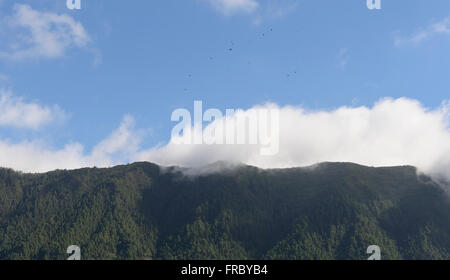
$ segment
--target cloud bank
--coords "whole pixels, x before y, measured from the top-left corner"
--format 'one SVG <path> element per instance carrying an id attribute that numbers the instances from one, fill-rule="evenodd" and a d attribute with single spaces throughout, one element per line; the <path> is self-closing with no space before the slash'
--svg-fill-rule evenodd
<path id="1" fill-rule="evenodd" d="M 371 107 L 341 107 L 334 110 L 312 111 L 296 106 L 279 107 L 274 104 L 256 106 L 250 109 L 279 109 L 279 151 L 276 155 L 264 156 L 260 153 L 260 145 L 243 144 L 239 145 L 178 144 L 173 138 L 166 144 L 146 149 L 142 147 L 141 135 L 134 127 L 134 119 L 130 116 L 125 116 L 119 127 L 90 151 L 85 151 L 81 143 L 70 143 L 61 149 L 51 149 L 39 140 L 13 143 L 0 139 L 0 165 L 27 172 L 42 172 L 57 169 L 72 169 L 82 167 L 104 167 L 137 161 L 148 161 L 168 166 L 198 167 L 219 161 L 237 162 L 265 168 L 281 168 L 306 166 L 326 161 L 337 162 L 352 162 L 370 166 L 414 165 L 421 171 L 438 179 L 450 180 L 450 102 L 443 102 L 439 108 L 429 109 L 416 100 L 405 98 L 394 99 L 386 98 L 378 101 Z M 204 127 L 206 131 L 217 122 L 232 121 L 223 119 L 215 121 Z"/>
<path id="2" fill-rule="evenodd" d="M 450 135 L 449 122 L 450 102 L 445 102 L 437 109 L 429 110 L 415 100 L 405 98 L 393 99 L 386 98 L 379 101 L 372 107 L 343 107 L 330 111 L 309 111 L 300 107 L 289 106 L 280 108 L 279 141 L 279 153 L 273 156 L 260 156 L 258 145 L 178 145 L 171 141 L 167 145 L 140 152 L 139 159 L 152 161 L 165 165 L 199 166 L 221 160 L 240 162 L 264 168 L 279 168 L 304 166 L 326 161 L 341 162 L 352 162 L 372 166 L 414 165 L 427 174 L 439 175 L 450 179 Z M 276 105 L 269 104 L 262 107 L 271 108 Z"/>
<path id="3" fill-rule="evenodd" d="M 10 32 L 10 35 L 13 39 L 7 50 L 0 50 L 0 58 L 4 58 L 16 60 L 43 58 L 54 58 L 64 56 L 68 49 L 75 47 L 81 48 L 86 46 L 90 42 L 90 38 L 81 23 L 74 20 L 71 16 L 64 14 L 59 14 L 48 12 L 42 12 L 32 9 L 29 5 L 23 4 L 15 4 L 13 10 L 13 14 L 5 19 L 4 23 Z"/>
<path id="4" fill-rule="evenodd" d="M 18 143 L 13 143 L 4 139 L 0 139 L 0 166 L 14 169 L 25 172 L 44 172 L 59 169 L 73 169 L 85 167 L 109 167 L 115 165 L 132 161 L 136 156 L 140 139 L 139 134 L 134 128 L 134 119 L 130 116 L 125 116 L 122 121 L 119 127 L 106 138 L 93 148 L 90 153 L 86 153 L 82 144 L 78 143 L 70 143 L 61 149 L 51 149 L 46 142 L 39 140 L 25 141 Z"/>

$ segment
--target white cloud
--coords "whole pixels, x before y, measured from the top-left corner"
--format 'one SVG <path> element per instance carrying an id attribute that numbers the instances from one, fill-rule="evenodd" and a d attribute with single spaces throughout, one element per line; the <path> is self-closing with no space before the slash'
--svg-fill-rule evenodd
<path id="1" fill-rule="evenodd" d="M 409 45 L 417 45 L 421 43 L 426 40 L 438 35 L 450 35 L 450 16 L 438 22 L 434 23 L 427 27 L 422 29 L 410 36 L 402 37 L 398 36 L 394 38 L 394 43 L 396 46 Z"/>
<path id="2" fill-rule="evenodd" d="M 47 106 L 43 106 L 36 103 L 30 103 L 24 102 L 22 98 L 14 96 L 11 91 L 1 90 L 0 88 L 0 126 L 23 128 L 38 129 L 43 126 L 53 122 L 59 122 L 66 118 L 66 114 L 56 105 L 51 107 Z"/>
<path id="3" fill-rule="evenodd" d="M 259 6 L 258 2 L 254 0 L 205 0 L 207 1 L 216 9 L 220 12 L 226 15 L 229 15 L 242 12 L 247 13 L 251 13 L 255 11 Z"/>
<path id="4" fill-rule="evenodd" d="M 207 2 L 214 8 L 219 12 L 227 16 L 230 16 L 236 14 L 244 14 L 248 15 L 253 19 L 253 23 L 258 24 L 267 19 L 276 19 L 281 18 L 292 12 L 296 10 L 298 6 L 298 0 L 259 0 L 261 1 L 253 0 L 201 0 Z"/>
<path id="5" fill-rule="evenodd" d="M 279 141 L 279 153 L 273 156 L 261 156 L 259 145 L 193 145 L 177 144 L 172 140 L 167 144 L 145 149 L 140 146 L 141 140 L 140 134 L 134 128 L 134 119 L 130 116 L 125 116 L 119 128 L 87 154 L 80 143 L 71 143 L 58 150 L 48 148 L 45 143 L 38 141 L 11 143 L 5 140 L 0 140 L 0 165 L 28 172 L 40 172 L 58 169 L 70 169 L 95 166 L 102 167 L 137 161 L 149 161 L 164 165 L 176 165 L 188 167 L 197 167 L 220 161 L 239 162 L 265 168 L 280 168 L 304 166 L 326 161 L 339 162 L 352 162 L 372 166 L 414 165 L 421 171 L 438 179 L 443 178 L 450 181 L 450 102 L 444 102 L 438 109 L 429 110 L 415 100 L 404 98 L 397 99 L 382 99 L 371 107 L 342 107 L 329 111 L 309 111 L 301 107 L 288 106 L 280 108 Z M 258 106 L 251 109 L 272 109 L 277 106 L 273 104 Z"/>
<path id="6" fill-rule="evenodd" d="M 108 137 L 95 146 L 90 156 L 90 161 L 97 164 L 102 165 L 102 163 L 107 163 L 110 165 L 116 163 L 120 163 L 132 161 L 138 151 L 141 140 L 140 133 L 134 130 L 135 121 L 131 115 L 125 115 L 121 124 L 117 130 L 116 130 Z"/>
<path id="7" fill-rule="evenodd" d="M 10 35 L 13 39 L 9 46 L 8 50 L 0 51 L 0 57 L 17 60 L 42 57 L 47 58 L 54 58 L 64 56 L 69 48 L 76 47 L 83 48 L 91 41 L 82 24 L 74 20 L 71 16 L 64 14 L 61 15 L 49 12 L 42 12 L 32 9 L 29 5 L 17 4 L 13 7 L 14 14 L 6 19 L 6 23 L 10 31 Z"/>
<path id="8" fill-rule="evenodd" d="M 429 174 L 444 176 L 450 180 L 450 138 L 449 121 L 450 103 L 444 103 L 440 108 L 433 110 L 426 109 L 417 101 L 405 98 L 398 99 L 382 99 L 372 107 L 342 107 L 332 111 L 322 111 L 310 112 L 300 107 L 287 106 L 280 109 L 280 136 L 279 153 L 274 156 L 260 156 L 260 146 L 254 145 L 176 145 L 173 140 L 167 145 L 140 152 L 138 159 L 151 161 L 165 165 L 200 166 L 222 160 L 240 162 L 265 168 L 279 168 L 304 166 L 326 161 L 351 162 L 373 166 L 412 165 Z M 275 105 L 266 105 L 270 107 Z"/>
<path id="9" fill-rule="evenodd" d="M 267 20 L 276 20 L 284 17 L 296 10 L 300 3 L 296 0 L 254 0 L 199 0 L 207 3 L 220 13 L 226 16 L 230 16 L 238 14 L 248 16 L 252 20 L 253 24 L 258 25 Z"/>
<path id="10" fill-rule="evenodd" d="M 38 141 L 26 141 L 19 143 L 12 143 L 6 140 L 0 140 L 0 166 L 22 171 L 27 172 L 43 172 L 51 170 L 68 168 L 69 169 L 73 169 L 85 166 L 89 166 L 89 163 L 83 155 L 83 147 L 79 144 L 69 144 L 61 150 L 53 150 L 48 148 L 45 143 Z"/>
<path id="11" fill-rule="evenodd" d="M 7 140 L 0 140 L 0 166 L 4 167 L 11 168 L 25 172 L 44 172 L 59 169 L 74 169 L 84 167 L 91 167 L 95 166 L 102 167 L 107 167 L 131 161 L 135 158 L 140 138 L 138 133 L 133 129 L 134 123 L 133 117 L 125 116 L 119 128 L 104 140 L 99 143 L 89 154 L 85 153 L 83 145 L 79 143 L 70 143 L 60 150 L 49 148 L 47 143 L 39 140 L 25 141 L 18 143 L 12 143 Z"/>

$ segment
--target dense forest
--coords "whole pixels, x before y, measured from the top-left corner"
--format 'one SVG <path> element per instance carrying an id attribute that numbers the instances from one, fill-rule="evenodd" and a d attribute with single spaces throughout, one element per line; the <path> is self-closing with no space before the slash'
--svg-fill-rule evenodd
<path id="1" fill-rule="evenodd" d="M 67 246 L 74 244 L 80 246 L 82 259 L 356 259 L 363 260 L 368 258 L 366 250 L 369 245 L 379 245 L 383 259 L 450 259 L 450 205 L 447 194 L 426 176 L 418 176 L 415 167 L 372 168 L 348 163 L 325 163 L 308 168 L 265 170 L 243 165 L 194 176 L 192 171 L 175 168 L 162 168 L 152 163 L 137 163 L 105 169 L 91 168 L 69 171 L 55 171 L 43 174 L 22 174 L 9 169 L 0 169 L 0 259 L 67 259 Z"/>

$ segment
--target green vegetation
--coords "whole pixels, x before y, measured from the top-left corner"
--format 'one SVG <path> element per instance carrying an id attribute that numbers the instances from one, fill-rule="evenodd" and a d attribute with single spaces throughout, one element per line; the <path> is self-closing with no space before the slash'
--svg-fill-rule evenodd
<path id="1" fill-rule="evenodd" d="M 214 174 L 186 178 L 178 169 L 161 170 L 159 166 L 149 163 L 137 163 L 108 169 L 83 169 L 71 171 L 56 171 L 44 174 L 23 174 L 0 168 L 0 259 L 67 259 L 66 248 L 74 243 L 82 248 L 82 259 L 367 259 L 366 248 L 374 244 L 380 246 L 383 259 L 450 259 L 450 204 L 444 191 L 425 177 L 417 177 L 415 167 L 374 168 L 344 163 L 325 163 L 313 168 L 265 170 L 244 166 Z"/>

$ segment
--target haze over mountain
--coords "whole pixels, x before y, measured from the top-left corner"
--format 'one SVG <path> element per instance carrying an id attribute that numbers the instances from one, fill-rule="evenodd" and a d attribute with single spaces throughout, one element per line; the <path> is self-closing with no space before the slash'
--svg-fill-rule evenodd
<path id="1" fill-rule="evenodd" d="M 82 259 L 360 259 L 367 259 L 366 249 L 370 245 L 380 245 L 382 259 L 450 259 L 450 202 L 444 191 L 427 176 L 417 176 L 416 168 L 407 166 L 376 168 L 347 163 L 323 163 L 313 167 L 265 170 L 245 165 L 233 166 L 223 162 L 201 168 L 212 172 L 199 173 L 190 169 L 164 168 L 151 163 L 143 162 L 106 169 L 90 168 L 68 171 L 55 171 L 43 174 L 23 174 L 7 169 L 0 169 L 0 259 L 65 259 L 67 246 L 75 244 L 80 246 Z"/>

